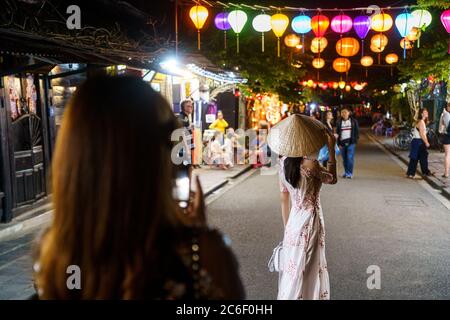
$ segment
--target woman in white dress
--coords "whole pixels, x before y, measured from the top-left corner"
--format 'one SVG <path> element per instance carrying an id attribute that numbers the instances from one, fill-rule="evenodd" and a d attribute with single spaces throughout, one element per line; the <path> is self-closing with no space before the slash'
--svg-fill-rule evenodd
<path id="1" fill-rule="evenodd" d="M 332 184 L 337 183 L 335 148 L 336 138 L 325 129 L 319 133 L 324 136 L 321 141 L 327 141 L 330 158 L 326 169 L 320 165 L 318 161 L 304 156 L 289 157 L 283 156 L 280 161 L 279 179 L 280 183 L 282 214 L 285 227 L 280 257 L 279 270 L 279 282 L 278 299 L 285 300 L 297 300 L 330 299 L 330 289 L 325 251 L 325 233 L 324 222 L 320 200 L 320 191 L 323 183 Z M 287 150 L 294 150 L 296 146 L 288 146 Z M 292 139 L 287 139 L 285 143 L 289 144 Z M 287 131 L 296 129 L 290 126 Z"/>

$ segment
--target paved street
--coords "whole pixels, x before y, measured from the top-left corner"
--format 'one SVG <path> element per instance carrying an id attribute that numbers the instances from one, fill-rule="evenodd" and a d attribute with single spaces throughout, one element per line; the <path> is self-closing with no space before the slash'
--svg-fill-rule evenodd
<path id="1" fill-rule="evenodd" d="M 326 246 L 331 285 L 331 299 L 437 299 L 450 298 L 450 209 L 448 201 L 443 199 L 446 207 L 428 191 L 429 187 L 423 182 L 404 179 L 404 169 L 376 145 L 363 136 L 356 155 L 356 176 L 354 180 L 339 180 L 338 184 L 324 187 L 322 195 L 326 232 Z M 255 173 L 252 177 L 228 192 L 209 206 L 209 220 L 230 235 L 241 265 L 241 271 L 249 299 L 275 299 L 277 291 L 277 275 L 268 272 L 267 263 L 273 248 L 281 240 L 282 232 L 277 176 L 265 176 Z M 368 290 L 366 284 L 369 275 L 366 271 L 369 265 L 378 265 L 381 270 L 381 290 Z"/>
<path id="2" fill-rule="evenodd" d="M 404 178 L 404 168 L 395 158 L 381 150 L 378 145 L 363 137 L 357 150 L 355 180 L 339 180 L 337 185 L 324 187 L 322 194 L 326 231 L 326 246 L 331 285 L 331 299 L 450 299 L 450 204 L 423 181 L 412 181 Z M 273 248 L 282 238 L 282 225 L 279 206 L 278 175 L 262 175 L 257 170 L 251 177 L 226 188 L 221 196 L 219 192 L 213 195 L 213 202 L 208 205 L 209 222 L 214 226 L 218 226 L 231 237 L 233 247 L 240 262 L 242 275 L 249 299 L 275 299 L 277 290 L 277 274 L 267 272 L 267 263 Z M 29 254 L 31 242 L 37 230 L 20 239 L 0 243 L 0 299 L 26 298 L 32 291 L 30 279 L 31 261 Z M 381 290 L 368 290 L 366 284 L 368 276 L 365 271 L 369 265 L 378 265 L 381 270 Z"/>

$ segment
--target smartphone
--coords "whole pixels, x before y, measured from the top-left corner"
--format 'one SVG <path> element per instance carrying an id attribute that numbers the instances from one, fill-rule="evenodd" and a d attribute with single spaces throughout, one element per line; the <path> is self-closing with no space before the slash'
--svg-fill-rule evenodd
<path id="1" fill-rule="evenodd" d="M 177 169 L 174 187 L 173 191 L 173 195 L 174 199 L 178 202 L 179 206 L 184 209 L 188 207 L 190 199 L 191 185 L 189 174 L 189 166 L 183 165 L 179 165 Z"/>

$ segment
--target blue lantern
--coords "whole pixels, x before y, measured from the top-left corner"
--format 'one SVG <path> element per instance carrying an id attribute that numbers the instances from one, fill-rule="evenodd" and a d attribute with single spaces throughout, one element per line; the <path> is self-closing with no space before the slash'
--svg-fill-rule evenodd
<path id="1" fill-rule="evenodd" d="M 404 38 L 410 33 L 412 29 L 416 24 L 416 20 L 412 14 L 406 12 L 397 16 L 395 20 L 395 24 L 401 36 Z M 404 59 L 406 59 L 406 44 L 404 47 Z"/>
<path id="2" fill-rule="evenodd" d="M 304 54 L 304 35 L 312 30 L 311 22 L 311 18 L 308 16 L 304 15 L 301 15 L 294 17 L 291 24 L 292 29 L 297 33 L 302 34 L 302 51 Z"/>

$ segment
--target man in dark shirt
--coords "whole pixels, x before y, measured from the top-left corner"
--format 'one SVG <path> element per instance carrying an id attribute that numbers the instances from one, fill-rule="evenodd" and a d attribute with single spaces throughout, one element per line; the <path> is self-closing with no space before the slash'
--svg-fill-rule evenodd
<path id="1" fill-rule="evenodd" d="M 193 125 L 190 117 L 193 111 L 193 102 L 190 100 L 185 100 L 180 103 L 181 111 L 178 117 L 181 122 L 183 127 L 186 128 L 185 134 L 185 138 L 184 143 L 185 141 L 186 147 L 182 151 L 180 155 L 182 157 L 184 156 L 184 152 L 187 152 L 187 158 L 189 159 L 183 161 L 183 164 L 188 165 L 192 165 L 192 154 L 195 146 L 193 136 Z M 184 150 L 187 148 L 189 150 Z"/>
<path id="2" fill-rule="evenodd" d="M 358 123 L 355 118 L 350 117 L 350 110 L 345 107 L 341 111 L 341 118 L 337 121 L 336 132 L 338 136 L 337 141 L 340 148 L 343 160 L 345 173 L 344 172 L 343 178 L 353 179 L 354 158 L 355 148 L 359 138 L 359 127 Z"/>

